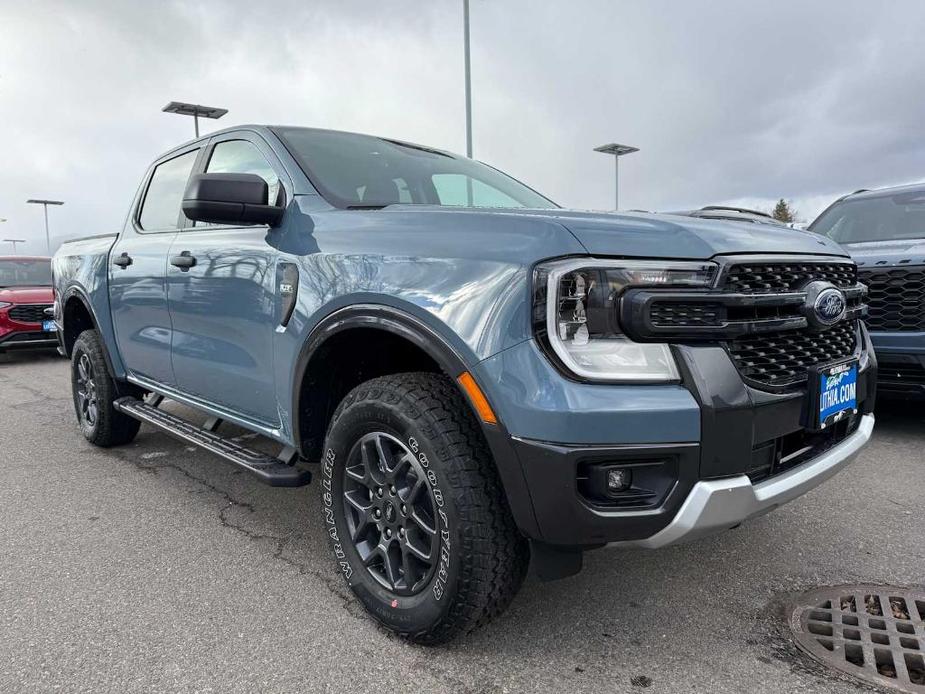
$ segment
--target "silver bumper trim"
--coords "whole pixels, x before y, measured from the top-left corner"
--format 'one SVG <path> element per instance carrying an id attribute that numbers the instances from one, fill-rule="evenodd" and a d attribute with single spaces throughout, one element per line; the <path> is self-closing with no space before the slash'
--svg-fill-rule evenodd
<path id="1" fill-rule="evenodd" d="M 696 483 L 671 523 L 653 536 L 645 539 L 610 543 L 614 547 L 634 547 L 655 548 L 699 538 L 734 527 L 744 521 L 764 514 L 802 495 L 836 473 L 855 459 L 860 450 L 869 441 L 874 425 L 874 415 L 864 415 L 856 431 L 843 441 L 815 458 L 791 470 L 755 485 L 744 475 L 716 480 L 707 480 Z"/>

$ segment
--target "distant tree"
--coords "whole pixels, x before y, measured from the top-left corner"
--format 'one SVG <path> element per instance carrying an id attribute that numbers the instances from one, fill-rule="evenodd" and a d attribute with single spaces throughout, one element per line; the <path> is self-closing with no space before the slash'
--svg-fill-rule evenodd
<path id="1" fill-rule="evenodd" d="M 796 221 L 796 213 L 787 201 L 782 198 L 778 201 L 773 210 L 772 215 L 778 221 L 788 224 L 792 223 Z"/>

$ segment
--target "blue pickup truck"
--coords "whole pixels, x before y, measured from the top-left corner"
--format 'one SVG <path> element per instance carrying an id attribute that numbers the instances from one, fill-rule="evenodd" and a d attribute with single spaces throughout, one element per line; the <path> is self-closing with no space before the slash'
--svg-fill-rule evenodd
<path id="1" fill-rule="evenodd" d="M 69 242 L 54 257 L 55 313 L 62 349 L 71 359 L 74 403 L 81 432 L 92 443 L 109 447 L 131 441 L 143 422 L 212 452 L 272 485 L 299 486 L 317 478 L 321 518 L 338 570 L 373 618 L 417 643 L 441 643 L 482 624 L 507 607 L 531 565 L 543 580 L 580 571 L 584 551 L 605 547 L 660 547 L 735 527 L 805 493 L 846 465 L 872 435 L 876 364 L 864 323 L 865 295 L 855 265 L 835 242 L 813 233 L 652 214 L 608 214 L 567 210 L 490 166 L 439 150 L 392 139 L 308 128 L 241 126 L 186 143 L 156 159 L 145 175 L 120 233 Z M 226 422 L 276 441 L 280 452 L 270 456 L 231 440 Z M 201 415 L 182 417 L 164 401 L 181 403 Z"/>
<path id="2" fill-rule="evenodd" d="M 842 244 L 859 266 L 859 278 L 868 288 L 869 314 L 866 321 L 879 359 L 878 388 L 886 396 L 920 401 L 925 398 L 925 183 L 900 187 L 860 191 L 837 200 L 814 221 L 810 230 L 824 235 Z"/>

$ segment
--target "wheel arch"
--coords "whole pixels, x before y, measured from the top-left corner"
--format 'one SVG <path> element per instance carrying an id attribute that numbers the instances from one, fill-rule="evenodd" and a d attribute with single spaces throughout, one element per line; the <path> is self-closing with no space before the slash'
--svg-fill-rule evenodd
<path id="1" fill-rule="evenodd" d="M 391 306 L 376 304 L 357 304 L 335 311 L 321 320 L 307 337 L 299 353 L 294 370 L 291 408 L 294 440 L 298 450 L 311 459 L 319 459 L 327 426 L 339 400 L 329 405 L 322 415 L 306 413 L 311 407 L 309 387 L 313 375 L 321 366 L 325 345 L 333 344 L 332 340 L 349 338 L 349 331 L 378 331 L 403 342 L 427 357 L 423 368 L 410 370 L 437 370 L 449 377 L 468 405 L 482 432 L 493 458 L 513 515 L 517 524 L 526 535 L 534 537 L 538 531 L 532 504 L 520 464 L 503 423 L 499 418 L 495 425 L 482 420 L 475 406 L 457 378 L 467 372 L 481 389 L 477 376 L 471 372 L 461 352 L 434 329 L 415 316 Z M 313 436 L 307 438 L 303 429 L 314 418 Z M 399 368 L 392 372 L 407 370 Z"/>
<path id="2" fill-rule="evenodd" d="M 100 325 L 87 295 L 78 286 L 72 286 L 65 291 L 61 304 L 63 333 L 61 342 L 66 356 L 70 359 L 74 344 L 81 333 L 88 329 L 96 330 L 102 336 Z M 101 339 L 103 355 L 109 375 L 115 379 L 115 372 L 106 342 Z"/>

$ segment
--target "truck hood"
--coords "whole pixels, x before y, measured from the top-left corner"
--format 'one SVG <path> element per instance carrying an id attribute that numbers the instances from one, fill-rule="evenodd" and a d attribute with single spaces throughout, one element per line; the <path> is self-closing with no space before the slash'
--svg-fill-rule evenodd
<path id="1" fill-rule="evenodd" d="M 874 241 L 846 244 L 842 245 L 861 266 L 907 264 L 921 265 L 925 263 L 925 238 L 919 239 L 883 241 Z"/>
<path id="2" fill-rule="evenodd" d="M 53 291 L 51 287 L 8 287 L 6 288 L 0 288 L 0 302 L 6 302 L 16 304 L 51 304 L 53 301 Z"/>
<path id="3" fill-rule="evenodd" d="M 834 242 L 819 235 L 799 230 L 748 223 L 742 223 L 658 214 L 599 213 L 555 211 L 559 220 L 592 254 L 703 259 L 722 254 L 769 253 L 822 254 L 845 256 L 846 252 Z"/>
<path id="4" fill-rule="evenodd" d="M 497 225 L 507 218 L 523 223 L 538 222 L 552 223 L 569 231 L 589 254 L 604 256 L 671 258 L 703 260 L 720 254 L 777 253 L 831 255 L 845 257 L 847 251 L 828 238 L 806 231 L 748 223 L 739 223 L 651 213 L 614 213 L 550 209 L 479 209 L 413 205 L 392 205 L 380 211 L 422 224 L 435 227 L 452 225 L 462 231 L 471 226 L 483 228 Z"/>

